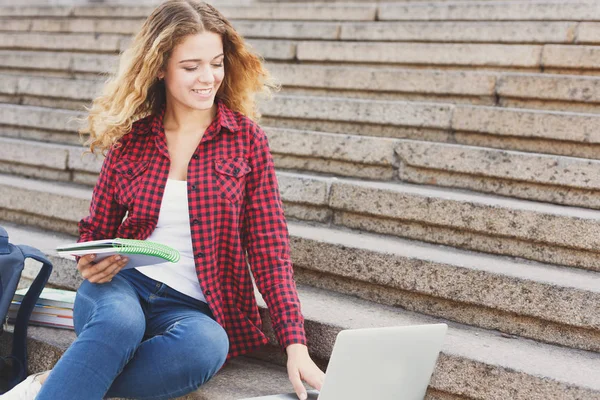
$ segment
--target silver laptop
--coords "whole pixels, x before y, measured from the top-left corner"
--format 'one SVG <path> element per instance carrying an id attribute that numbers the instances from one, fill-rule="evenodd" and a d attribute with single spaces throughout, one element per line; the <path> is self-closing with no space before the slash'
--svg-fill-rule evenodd
<path id="1" fill-rule="evenodd" d="M 347 330 L 342 331 L 338 334 L 328 366 L 324 384 L 320 392 L 308 391 L 308 399 L 331 400 L 363 400 L 367 399 L 388 400 L 423 400 L 447 331 L 447 324 L 425 325 Z M 297 399 L 296 394 L 279 395 L 258 397 L 244 400 L 286 400 Z"/>

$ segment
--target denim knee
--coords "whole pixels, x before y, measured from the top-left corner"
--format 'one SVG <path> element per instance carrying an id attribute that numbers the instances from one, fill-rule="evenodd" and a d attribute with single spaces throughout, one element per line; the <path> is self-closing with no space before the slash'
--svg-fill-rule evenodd
<path id="1" fill-rule="evenodd" d="M 191 381 L 197 381 L 198 387 L 208 381 L 212 376 L 218 372 L 225 362 L 229 351 L 229 340 L 226 331 L 217 323 L 211 319 L 209 324 L 198 321 L 191 322 L 187 321 L 185 322 L 181 321 L 175 324 L 171 329 L 175 329 L 178 324 L 182 323 L 186 324 L 186 330 L 188 333 L 185 338 L 185 342 L 176 348 L 170 350 L 180 354 L 171 354 L 177 358 L 189 360 L 186 367 L 186 371 L 189 375 Z"/>
<path id="2" fill-rule="evenodd" d="M 129 347 L 137 347 L 142 340 L 146 327 L 145 316 L 137 297 L 123 292 L 123 288 L 106 286 L 101 285 L 109 285 L 113 283 L 101 284 L 95 284 L 85 280 L 81 285 L 77 293 L 74 306 L 74 325 L 77 336 L 87 329 L 93 329 L 97 338 L 102 338 L 108 342 L 112 339 L 117 339 L 120 344 Z M 119 286 L 125 283 L 114 282 Z"/>

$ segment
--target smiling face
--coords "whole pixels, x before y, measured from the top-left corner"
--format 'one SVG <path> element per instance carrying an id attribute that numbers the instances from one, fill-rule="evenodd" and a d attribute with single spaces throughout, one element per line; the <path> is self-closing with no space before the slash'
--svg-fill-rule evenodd
<path id="1" fill-rule="evenodd" d="M 187 36 L 182 42 L 175 47 L 167 63 L 166 71 L 161 71 L 157 76 L 164 79 L 168 103 L 196 110 L 208 110 L 214 105 L 215 96 L 224 78 L 224 55 L 221 35 L 206 31 L 202 33 Z"/>

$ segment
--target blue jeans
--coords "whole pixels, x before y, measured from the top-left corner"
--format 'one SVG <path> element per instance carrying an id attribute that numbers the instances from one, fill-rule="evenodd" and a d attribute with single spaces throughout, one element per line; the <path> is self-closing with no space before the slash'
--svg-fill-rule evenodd
<path id="1" fill-rule="evenodd" d="M 120 271 L 109 283 L 95 284 L 85 280 L 78 289 L 74 307 L 74 325 L 77 338 L 67 350 L 53 368 L 36 399 L 41 400 L 69 399 L 76 400 L 94 400 L 116 397 L 151 400 L 175 398 L 193 392 L 215 374 L 225 362 L 229 347 L 228 337 L 225 331 L 215 320 L 207 304 L 183 294 L 160 282 L 154 280 L 134 269 Z"/>

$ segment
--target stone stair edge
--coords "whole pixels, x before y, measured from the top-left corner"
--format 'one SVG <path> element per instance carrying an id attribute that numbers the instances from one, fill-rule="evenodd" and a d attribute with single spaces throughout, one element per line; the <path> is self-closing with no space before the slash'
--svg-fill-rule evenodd
<path id="1" fill-rule="evenodd" d="M 447 343 L 443 354 L 447 357 L 446 362 L 452 364 L 460 364 L 465 362 L 485 365 L 485 372 L 479 370 L 477 375 L 485 374 L 490 378 L 489 369 L 497 371 L 494 375 L 504 375 L 523 374 L 532 381 L 527 383 L 538 388 L 541 383 L 543 389 L 554 392 L 557 388 L 552 386 L 565 384 L 577 386 L 589 395 L 600 390 L 597 381 L 592 379 L 598 368 L 597 364 L 598 354 L 575 350 L 568 350 L 555 346 L 542 344 L 523 339 L 506 339 L 495 333 L 476 328 L 465 327 L 454 323 L 449 323 L 451 331 L 449 337 L 453 345 Z M 308 322 L 307 329 L 310 341 L 314 339 L 318 356 L 328 358 L 332 345 L 330 337 L 334 337 L 340 329 L 441 322 L 436 318 L 418 316 L 414 314 L 341 295 L 328 293 L 321 290 L 300 286 L 300 292 Z M 443 390 L 449 390 L 448 386 L 455 386 L 456 382 L 443 376 L 439 379 L 434 379 L 434 387 Z M 345 306 L 338 308 L 350 311 L 331 318 L 331 313 L 323 309 L 331 310 L 332 300 Z M 541 360 L 544 368 L 529 361 L 531 357 Z M 497 351 L 503 355 L 491 354 L 490 347 L 499 348 L 505 352 Z M 577 366 L 577 373 L 567 367 L 572 364 Z M 313 324 L 319 334 L 313 334 L 310 329 Z M 323 329 L 331 333 L 323 337 Z M 495 360 L 486 360 L 487 356 Z M 537 368 L 537 372 L 530 371 Z M 264 317 L 264 304 L 262 304 Z"/>
<path id="2" fill-rule="evenodd" d="M 341 228 L 313 226 L 303 223 L 289 222 L 295 268 L 299 276 L 299 282 L 304 282 L 302 271 L 309 270 L 319 274 L 329 274 L 356 281 L 356 285 L 371 284 L 411 291 L 443 300 L 468 303 L 475 307 L 483 307 L 535 318 L 561 326 L 562 330 L 574 328 L 596 329 L 600 324 L 593 321 L 595 312 L 590 303 L 592 298 L 600 298 L 600 276 L 596 273 L 530 262 L 517 261 L 504 258 L 437 246 L 411 242 L 406 240 L 356 232 Z M 6 227 L 14 243 L 25 243 L 44 249 L 55 266 L 55 277 L 50 284 L 74 288 L 78 287 L 81 281 L 70 258 L 57 255 L 53 247 L 74 241 L 74 237 L 52 234 L 52 240 L 38 229 L 32 229 L 8 223 Z M 520 332 L 522 336 L 582 349 L 599 351 L 600 347 L 595 347 L 583 338 L 566 343 L 547 334 L 538 336 Z M 453 291 L 449 292 L 441 281 L 451 277 L 454 272 L 459 278 Z M 385 266 L 369 268 L 368 274 L 361 265 L 368 259 L 377 260 Z M 33 262 L 26 265 L 24 277 L 34 277 L 37 269 Z M 502 290 L 491 290 L 496 295 L 492 296 L 482 277 L 487 282 L 495 282 Z M 412 288 L 405 287 L 413 280 L 429 283 Z M 309 259 L 313 253 L 309 248 L 318 249 L 321 253 L 315 260 Z M 468 285 L 464 295 L 457 296 L 456 289 Z M 515 333 L 519 331 L 509 326 L 502 329 L 508 332 Z M 488 293 L 479 298 L 466 292 Z M 520 295 L 513 299 L 511 293 L 515 289 Z M 337 266 L 336 261 L 343 261 L 345 267 Z M 430 271 L 432 275 L 426 278 L 426 271 Z M 393 282 L 407 281 L 399 285 Z M 376 274 L 382 279 L 373 279 Z M 495 298 L 490 302 L 490 296 Z"/>
<path id="3" fill-rule="evenodd" d="M 557 100 L 581 102 L 600 102 L 600 77 L 556 74 L 474 71 L 461 72 L 445 70 L 419 70 L 404 68 L 389 69 L 345 66 L 340 67 L 305 65 L 271 64 L 267 66 L 284 85 L 324 88 L 381 91 L 398 90 L 403 92 L 455 94 L 469 96 L 478 96 L 485 95 L 512 98 Z M 32 87 L 76 83 L 80 90 L 83 84 L 84 97 L 88 97 L 103 84 L 99 80 L 32 76 L 0 73 L 0 91 L 12 95 L 38 94 L 37 91 L 30 93 Z M 386 77 L 401 75 L 404 77 L 397 82 L 398 87 L 394 88 Z M 356 75 L 356 79 L 336 79 L 335 76 L 343 77 Z M 402 85 L 403 81 L 410 82 L 410 85 Z M 356 84 L 349 83 L 358 80 Z M 418 83 L 415 87 L 415 79 Z"/>
<path id="4" fill-rule="evenodd" d="M 567 111 L 541 110 L 427 102 L 416 102 L 401 100 L 383 100 L 351 99 L 340 97 L 325 97 L 286 94 L 277 96 L 277 101 L 266 102 L 261 105 L 263 116 L 274 118 L 298 118 L 308 120 L 321 120 L 346 123 L 348 122 L 370 124 L 427 128 L 465 132 L 475 132 L 502 137 L 516 137 L 566 141 L 583 144 L 600 143 L 600 135 L 596 130 L 599 114 Z M 4 119 L 0 120 L 0 124 L 64 131 L 66 122 L 62 118 L 83 116 L 75 111 L 53 109 L 45 107 L 27 106 L 5 103 L 0 105 L 0 109 L 4 109 Z M 24 112 L 28 113 L 27 122 L 17 116 Z M 315 99 L 323 106 L 317 110 L 313 107 Z M 551 121 L 555 129 L 547 130 L 548 121 Z M 337 114 L 331 114 L 329 107 L 335 107 Z"/>
<path id="5" fill-rule="evenodd" d="M 600 46 L 587 45 L 539 44 L 456 43 L 372 42 L 345 42 L 326 40 L 319 41 L 293 40 L 249 39 L 248 41 L 265 59 L 273 61 L 336 62 L 382 65 L 434 65 L 438 67 L 481 67 L 505 69 L 526 69 L 530 70 L 553 69 L 581 69 L 593 71 L 597 70 L 597 56 Z M 45 36 L 47 40 L 52 35 L 39 35 L 37 40 L 33 33 L 21 38 L 12 35 L 3 35 L 2 40 L 4 49 L 20 49 L 24 47 L 31 47 L 42 50 L 79 51 L 90 57 L 89 48 L 94 45 L 97 51 L 116 54 L 128 47 L 129 39 L 125 38 L 118 39 L 100 36 L 96 38 L 92 35 L 84 42 L 66 39 L 49 41 L 41 38 Z"/>
<path id="6" fill-rule="evenodd" d="M 505 150 L 459 144 L 453 144 L 403 139 L 373 137 L 265 127 L 273 155 L 311 157 L 370 165 L 387 166 L 397 172 L 398 168 L 405 173 L 400 178 L 410 175 L 405 169 L 409 167 L 431 170 L 532 183 L 542 185 L 568 187 L 584 190 L 600 190 L 600 182 L 595 182 L 593 173 L 600 161 L 567 156 L 539 154 L 510 150 Z M 39 142 L 26 139 L 0 137 L 0 142 L 4 143 L 4 149 L 0 151 L 0 161 L 55 169 L 63 171 L 79 171 L 94 174 L 98 173 L 103 160 L 102 156 L 83 153 L 88 149 L 82 146 Z M 357 150 L 341 153 L 325 151 L 332 146 L 337 147 L 347 147 Z M 300 140 L 296 148 L 290 150 L 286 144 L 288 140 Z M 316 143 L 328 143 L 330 146 L 318 146 L 322 151 L 315 148 Z M 516 169 L 511 166 L 519 164 L 528 166 Z M 399 157 L 401 166 L 396 165 L 395 155 Z M 358 178 L 350 175 L 345 177 Z"/>
<path id="7" fill-rule="evenodd" d="M 588 358 L 588 361 L 584 361 L 584 365 L 599 367 L 593 361 L 595 356 L 597 359 L 600 355 L 593 353 L 578 351 L 573 351 L 555 346 L 536 343 L 526 339 L 507 339 L 502 337 L 496 333 L 477 328 L 472 328 L 462 327 L 470 332 L 478 332 L 471 338 L 475 340 L 481 339 L 482 336 L 495 337 L 498 343 L 503 343 L 504 347 L 509 347 L 516 341 L 523 347 L 532 347 L 532 351 L 539 355 L 542 354 L 545 359 L 551 358 L 547 354 L 555 353 L 567 358 L 572 357 L 578 358 L 575 354 L 585 355 L 583 359 Z M 328 298 L 333 299 L 339 298 L 346 299 L 355 304 L 371 307 L 371 309 L 363 309 L 358 318 L 353 318 L 358 314 L 354 312 L 349 312 L 337 319 L 346 320 L 346 324 L 350 324 L 357 325 L 350 320 L 359 320 L 365 315 L 372 315 L 371 321 L 367 326 L 382 326 L 392 318 L 391 314 L 398 313 L 406 314 L 408 319 L 417 318 L 413 313 L 404 312 L 391 307 L 374 305 L 374 303 L 361 300 L 353 299 L 349 296 L 334 294 L 328 294 L 324 291 L 316 289 L 304 288 L 300 289 L 312 293 L 320 293 Z M 353 328 L 358 326 L 346 326 L 338 321 L 330 321 L 331 313 L 327 312 L 319 312 L 315 313 L 316 319 L 311 318 L 313 313 L 311 311 L 308 321 L 314 321 L 337 330 L 339 326 L 346 328 Z M 465 342 L 465 346 L 460 346 L 459 352 L 464 351 L 478 353 L 477 349 L 473 350 L 473 341 L 469 340 Z M 309 306 L 305 306 L 304 308 L 316 307 L 330 309 L 331 305 L 331 301 L 319 301 Z M 433 322 L 440 319 L 422 316 L 418 318 L 424 320 Z M 525 368 L 529 368 L 536 363 L 525 362 L 525 360 L 521 360 Z M 390 310 L 383 315 L 379 312 L 374 310 Z M 461 324 L 449 323 L 452 326 L 462 326 Z M 343 307 L 342 309 L 348 309 L 352 310 L 352 307 Z M 49 243 L 47 240 L 45 243 L 47 249 Z M 496 358 L 504 358 L 498 354 Z M 578 362 L 579 369 L 582 365 Z M 381 320 L 386 318 L 386 322 Z M 66 238 L 66 235 L 60 235 Z M 498 364 L 502 364 L 501 360 Z M 540 368 L 539 364 L 536 368 Z M 476 357 L 481 359 L 481 356 Z"/>
<path id="8" fill-rule="evenodd" d="M 385 184 L 345 179 L 328 179 L 312 175 L 278 172 L 278 179 L 288 218 L 325 223 L 333 222 L 335 225 L 431 242 L 483 252 L 524 258 L 585 269 L 597 270 L 595 250 L 598 235 L 593 234 L 598 228 L 600 211 L 544 204 L 536 202 L 501 198 L 446 189 L 417 187 L 409 184 Z M 50 221 L 57 224 L 55 230 L 73 232 L 74 225 L 88 210 L 92 189 L 71 184 L 19 178 L 2 174 L 0 181 L 7 195 L 0 199 L 11 219 L 33 218 L 32 223 L 45 227 L 51 226 Z M 420 230 L 396 231 L 395 225 L 411 224 L 411 220 L 442 235 L 438 237 L 423 236 Z M 37 198 L 36 204 L 13 199 Z M 401 205 L 403 212 L 399 215 L 397 208 L 390 208 L 392 204 Z M 545 249 L 543 254 L 533 250 L 537 247 Z M 47 205 L 40 214 L 40 202 Z M 489 219 L 489 213 L 493 210 L 494 219 Z"/>
<path id="9" fill-rule="evenodd" d="M 600 29 L 600 24 L 595 22 L 553 21 L 510 21 L 498 22 L 466 21 L 396 21 L 392 22 L 380 21 L 357 22 L 347 21 L 273 21 L 242 19 L 237 19 L 232 22 L 245 38 L 318 39 L 381 41 L 455 42 L 510 43 L 550 43 L 591 44 L 598 43 L 597 33 Z M 41 32 L 56 34 L 92 34 L 96 36 L 122 35 L 126 37 L 137 32 L 140 18 L 109 20 L 88 18 L 38 19 L 19 19 L 0 17 L 4 34 L 33 34 Z"/>

